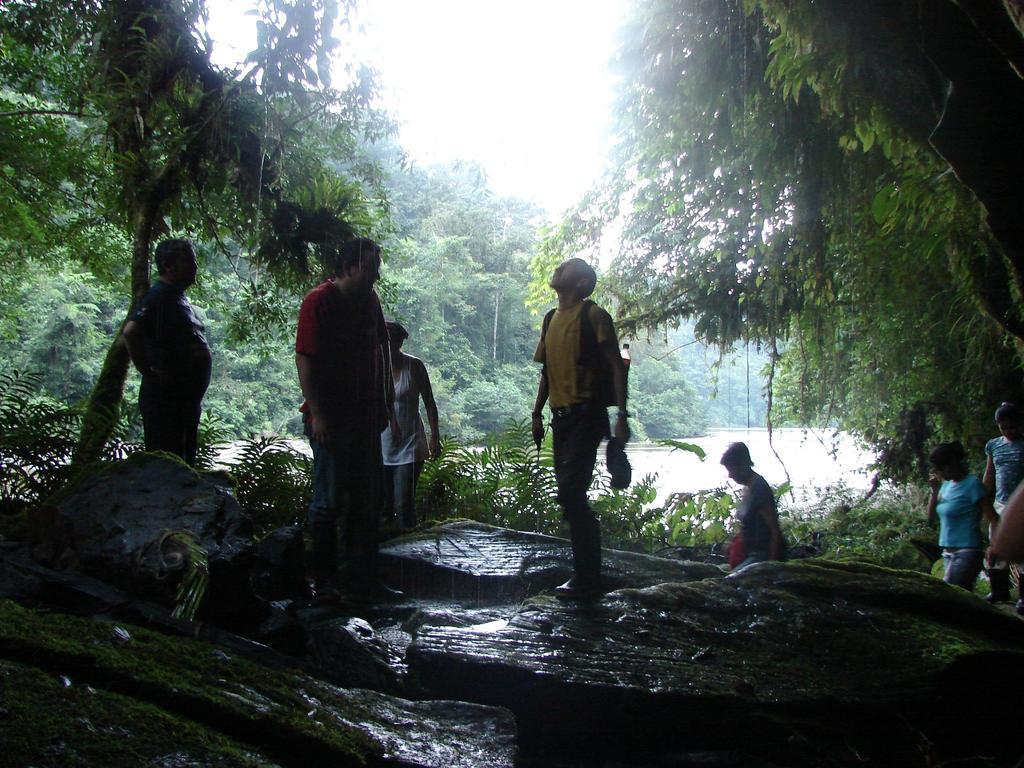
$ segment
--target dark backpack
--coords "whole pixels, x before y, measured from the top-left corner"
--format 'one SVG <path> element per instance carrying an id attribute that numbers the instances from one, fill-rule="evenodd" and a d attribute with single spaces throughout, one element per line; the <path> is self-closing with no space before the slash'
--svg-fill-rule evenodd
<path id="1" fill-rule="evenodd" d="M 580 315 L 580 344 L 576 363 L 577 371 L 577 381 L 585 380 L 587 370 L 595 371 L 592 382 L 590 402 L 606 407 L 616 405 L 613 374 L 610 367 L 599 349 L 591 317 L 591 312 L 596 303 L 589 299 L 584 299 Z M 544 339 L 553 316 L 556 310 L 552 309 L 544 316 L 542 328 L 542 340 Z"/>

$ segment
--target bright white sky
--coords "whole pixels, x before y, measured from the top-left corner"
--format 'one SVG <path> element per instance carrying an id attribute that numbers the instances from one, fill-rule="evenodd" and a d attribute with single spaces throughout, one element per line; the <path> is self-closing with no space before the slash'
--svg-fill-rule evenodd
<path id="1" fill-rule="evenodd" d="M 613 98 L 613 80 L 608 66 L 615 49 L 615 35 L 627 0 L 363 0 L 357 24 L 366 32 L 356 43 L 363 59 L 379 70 L 383 88 L 383 105 L 401 124 L 400 143 L 420 165 L 474 159 L 484 168 L 494 192 L 532 200 L 545 207 L 552 216 L 575 203 L 601 173 L 609 144 L 608 134 Z M 218 43 L 218 58 L 231 55 L 232 46 L 244 54 L 251 46 L 253 21 L 241 15 L 249 3 L 212 0 L 210 33 Z"/>

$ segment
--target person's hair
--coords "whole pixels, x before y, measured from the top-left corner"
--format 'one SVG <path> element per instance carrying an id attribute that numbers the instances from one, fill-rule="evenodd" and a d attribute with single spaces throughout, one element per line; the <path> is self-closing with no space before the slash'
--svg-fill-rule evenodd
<path id="1" fill-rule="evenodd" d="M 175 239 L 166 239 L 159 243 L 155 251 L 155 261 L 158 274 L 162 274 L 183 255 L 190 255 L 194 251 L 194 247 L 191 241 L 187 239 L 177 238 Z"/>
<path id="2" fill-rule="evenodd" d="M 400 343 L 405 341 L 409 336 L 409 332 L 403 325 L 396 321 L 387 320 L 385 323 L 389 336 L 393 342 Z"/>
<path id="3" fill-rule="evenodd" d="M 597 279 L 597 274 L 593 267 L 588 263 L 580 259 L 580 275 L 585 281 L 581 289 L 582 298 L 589 298 L 592 294 L 596 287 Z"/>
<path id="4" fill-rule="evenodd" d="M 747 445 L 742 442 L 734 442 L 728 446 L 724 452 L 720 461 L 721 465 L 728 467 L 751 467 L 753 464 Z"/>
<path id="5" fill-rule="evenodd" d="M 380 246 L 370 238 L 360 237 L 345 242 L 340 247 L 335 258 L 334 269 L 336 275 L 340 275 L 351 268 L 358 267 L 367 256 L 378 258 L 380 254 Z"/>
<path id="6" fill-rule="evenodd" d="M 940 444 L 933 449 L 929 456 L 929 463 L 936 468 L 943 468 L 956 470 L 957 474 L 966 474 L 968 470 L 965 451 L 959 440 Z"/>
<path id="7" fill-rule="evenodd" d="M 1002 402 L 995 412 L 995 421 L 1000 422 L 1005 421 L 1019 423 L 1022 421 L 1021 412 L 1017 405 L 1011 402 Z"/>

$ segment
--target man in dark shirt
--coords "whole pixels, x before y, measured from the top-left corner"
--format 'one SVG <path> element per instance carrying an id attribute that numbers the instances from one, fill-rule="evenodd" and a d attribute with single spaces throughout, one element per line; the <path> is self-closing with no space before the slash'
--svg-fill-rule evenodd
<path id="1" fill-rule="evenodd" d="M 382 491 L 383 471 L 380 436 L 391 418 L 394 397 L 387 330 L 374 285 L 380 275 L 380 248 L 373 240 L 359 238 L 345 243 L 338 252 L 333 277 L 320 284 L 304 298 L 300 309 L 295 349 L 298 378 L 305 401 L 302 407 L 305 430 L 313 449 L 313 500 L 309 509 L 313 549 L 313 570 L 319 595 L 336 593 L 338 565 L 338 518 L 342 518 L 348 580 L 368 589 L 383 591 L 375 576 L 378 527 L 378 500 Z"/>
<path id="2" fill-rule="evenodd" d="M 744 487 L 737 513 L 741 538 L 745 551 L 745 558 L 732 570 L 738 570 L 757 562 L 782 559 L 785 553 L 785 546 L 778 520 L 776 501 L 771 488 L 762 476 L 752 469 L 753 463 L 746 443 L 736 442 L 728 446 L 721 459 L 721 463 L 726 469 L 730 478 Z"/>
<path id="3" fill-rule="evenodd" d="M 139 401 L 145 432 L 146 451 L 164 451 L 178 455 L 190 465 L 195 464 L 197 435 L 202 400 L 210 381 L 211 357 L 203 326 L 183 292 L 196 281 L 197 265 L 195 249 L 188 239 L 169 239 L 158 244 L 155 256 L 158 278 L 142 299 L 124 327 L 122 334 L 132 361 L 142 376 Z"/>

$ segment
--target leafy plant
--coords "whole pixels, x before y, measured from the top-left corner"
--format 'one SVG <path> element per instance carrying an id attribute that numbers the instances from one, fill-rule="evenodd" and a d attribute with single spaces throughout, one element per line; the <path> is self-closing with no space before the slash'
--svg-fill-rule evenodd
<path id="1" fill-rule="evenodd" d="M 449 438 L 443 442 L 441 458 L 426 464 L 418 489 L 418 502 L 430 520 L 461 517 L 510 528 L 557 535 L 566 533 L 557 497 L 550 434 L 537 454 L 527 423 L 517 421 L 501 432 L 490 436 L 484 448 L 469 447 Z M 611 488 L 609 474 L 597 470 L 590 491 L 591 505 L 600 522 L 604 545 L 621 548 L 650 549 L 682 544 L 712 544 L 725 539 L 724 520 L 732 510 L 731 497 L 721 491 L 698 495 L 695 500 L 687 495 L 674 494 L 665 506 L 655 506 L 657 475 L 647 474 L 624 491 Z M 695 445 L 683 450 L 701 451 Z"/>
<path id="2" fill-rule="evenodd" d="M 38 395 L 39 376 L 17 371 L 0 374 L 0 502 L 5 510 L 14 511 L 38 501 L 67 479 L 67 465 L 75 444 L 78 416 L 73 409 Z"/>
<path id="3" fill-rule="evenodd" d="M 233 454 L 224 463 L 236 482 L 236 497 L 243 510 L 252 518 L 256 537 L 261 536 L 281 526 L 299 524 L 303 521 L 312 496 L 312 459 L 294 448 L 286 438 L 278 436 L 252 437 L 240 443 Z"/>
<path id="4" fill-rule="evenodd" d="M 182 572 L 176 594 L 175 606 L 172 612 L 173 617 L 190 621 L 194 619 L 203 599 L 209 579 L 208 553 L 199 543 L 195 534 L 191 531 L 179 529 L 165 532 L 159 543 L 160 561 L 164 573 Z"/>
<path id="5" fill-rule="evenodd" d="M 528 530 L 552 534 L 557 532 L 560 519 L 549 435 L 538 455 L 527 422 L 513 422 L 506 430 L 490 435 L 481 449 L 447 438 L 442 441 L 442 454 L 437 460 L 426 464 L 418 487 L 418 501 L 429 519 L 462 517 L 521 530 Z"/>
<path id="6" fill-rule="evenodd" d="M 658 521 L 645 532 L 648 537 L 666 546 L 679 547 L 709 546 L 722 543 L 729 536 L 729 522 L 736 508 L 734 496 L 723 489 L 713 489 L 691 494 L 671 494 L 666 503 L 659 511 Z"/>
<path id="7" fill-rule="evenodd" d="M 705 450 L 700 446 L 696 444 L 672 439 L 660 439 L 655 441 L 657 444 L 672 448 L 674 450 L 692 453 L 698 457 L 702 461 L 706 458 L 707 454 Z"/>
<path id="8" fill-rule="evenodd" d="M 825 557 L 862 559 L 888 566 L 929 571 L 930 559 L 922 552 L 936 541 L 936 532 L 928 527 L 926 519 L 927 493 L 923 487 L 909 486 L 885 486 L 868 499 L 859 498 L 849 489 L 838 489 L 812 507 L 801 510 L 790 510 L 782 518 L 782 526 L 787 539 L 791 543 L 811 545 Z"/>
<path id="9" fill-rule="evenodd" d="M 64 404 L 39 393 L 41 378 L 38 374 L 15 370 L 0 373 L 0 506 L 6 515 L 15 515 L 46 498 L 70 479 L 72 472 L 70 463 L 81 421 L 81 409 Z M 102 458 L 106 460 L 122 458 L 139 449 L 139 445 L 128 439 L 130 425 L 126 417 L 119 421 L 111 440 L 103 447 Z"/>
<path id="10" fill-rule="evenodd" d="M 196 470 L 209 470 L 214 468 L 215 461 L 220 451 L 230 439 L 228 431 L 220 418 L 208 411 L 204 411 L 200 420 L 197 437 L 197 447 L 195 465 Z"/>

